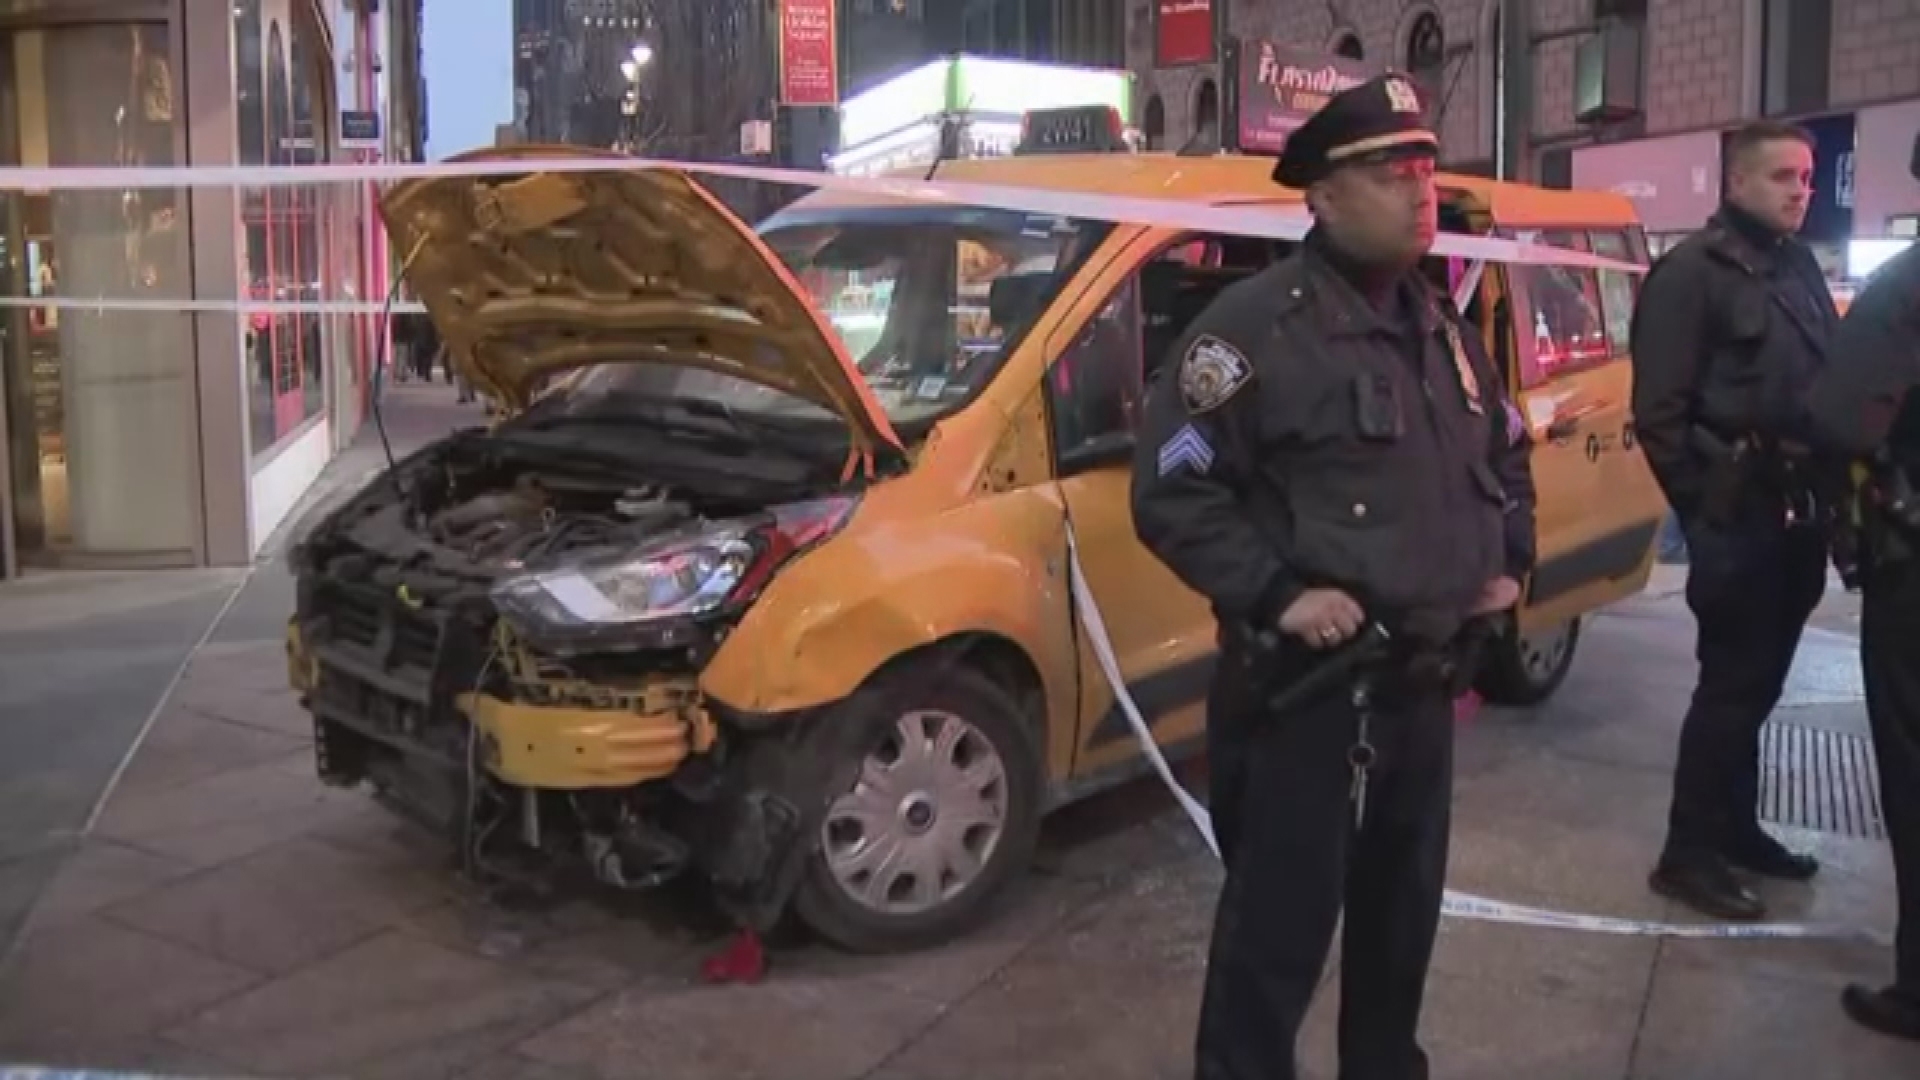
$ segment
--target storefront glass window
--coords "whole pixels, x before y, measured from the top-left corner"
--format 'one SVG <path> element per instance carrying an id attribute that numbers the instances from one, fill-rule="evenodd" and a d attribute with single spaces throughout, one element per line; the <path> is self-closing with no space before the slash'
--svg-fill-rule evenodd
<path id="1" fill-rule="evenodd" d="M 0 195 L 0 266 L 8 296 L 139 302 L 144 308 L 30 307 L 0 311 L 0 361 L 5 367 L 5 509 L 18 559 L 28 565 L 135 556 L 191 559 L 197 533 L 196 424 L 191 326 L 186 315 L 165 308 L 189 295 L 187 224 L 178 191 L 132 189 Z M 97 23 L 27 29 L 0 35 L 0 163 L 30 166 L 166 166 L 178 164 L 177 70 L 164 23 Z"/>
<path id="2" fill-rule="evenodd" d="M 305 20 L 263 16 L 261 0 L 236 0 L 234 5 L 239 153 L 242 164 L 292 165 L 314 161 L 318 152 L 316 50 Z M 322 318 L 314 314 L 254 314 L 248 316 L 244 335 L 248 376 L 250 441 L 257 462 L 326 409 L 327 366 Z M 248 189 L 241 199 L 246 252 L 243 278 L 250 299 L 275 302 L 309 302 L 323 299 L 322 194 L 308 187 Z"/>

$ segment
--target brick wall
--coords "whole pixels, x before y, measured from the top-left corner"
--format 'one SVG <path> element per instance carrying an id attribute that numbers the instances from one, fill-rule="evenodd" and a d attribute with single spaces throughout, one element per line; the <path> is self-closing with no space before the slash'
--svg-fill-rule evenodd
<path id="1" fill-rule="evenodd" d="M 1274 40 L 1330 52 L 1340 36 L 1353 32 L 1361 41 L 1368 61 L 1380 67 L 1404 68 L 1408 33 L 1416 17 L 1427 10 L 1440 15 L 1449 58 L 1435 95 L 1436 104 L 1445 104 L 1438 123 L 1446 162 L 1462 162 L 1488 158 L 1492 152 L 1491 110 L 1487 106 L 1495 60 L 1490 51 L 1477 47 L 1490 0 L 1347 0 L 1335 5 L 1277 0 L 1230 0 L 1230 33 L 1244 38 Z M 1128 0 L 1127 63 L 1140 77 L 1140 101 L 1159 93 L 1167 114 L 1167 146 L 1176 148 L 1193 134 L 1195 104 L 1202 79 L 1219 79 L 1218 66 L 1153 71 L 1152 0 Z"/>
<path id="2" fill-rule="evenodd" d="M 1736 123 L 1742 116 L 1742 67 L 1746 0 L 1662 0 L 1651 5 L 1645 32 L 1643 106 L 1649 135 Z M 1533 136 L 1554 139 L 1583 134 L 1573 115 L 1578 37 L 1562 37 L 1537 45 L 1533 60 Z M 1538 35 L 1581 26 L 1591 6 L 1583 0 L 1536 0 L 1534 33 Z"/>
<path id="3" fill-rule="evenodd" d="M 1746 36 L 1743 29 L 1751 7 L 1742 0 L 1662 0 L 1649 6 L 1645 60 L 1645 109 L 1649 135 L 1737 123 L 1743 118 L 1742 79 Z"/>
<path id="4" fill-rule="evenodd" d="M 1840 106 L 1920 95 L 1920 0 L 1848 0 L 1834 4 L 1833 49 L 1829 86 L 1832 105 Z"/>

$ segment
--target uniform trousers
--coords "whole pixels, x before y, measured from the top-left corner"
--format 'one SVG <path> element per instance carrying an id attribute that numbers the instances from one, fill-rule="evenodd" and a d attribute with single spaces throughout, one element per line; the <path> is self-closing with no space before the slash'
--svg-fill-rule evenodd
<path id="1" fill-rule="evenodd" d="M 1920 1007 L 1920 562 L 1906 562 L 1890 567 L 1869 567 L 1863 577 L 1861 659 L 1869 720 L 1875 751 L 1883 811 L 1894 863 L 1898 910 L 1895 956 L 1895 990 Z"/>
<path id="2" fill-rule="evenodd" d="M 1676 859 L 1721 854 L 1749 845 L 1761 831 L 1757 818 L 1760 729 L 1780 699 L 1804 626 L 1826 587 L 1827 546 L 1821 529 L 1788 527 L 1777 513 L 1754 516 L 1733 528 L 1696 524 L 1688 529 L 1689 568 L 1685 597 L 1696 621 L 1697 682 L 1680 738 L 1669 821 L 1667 855 Z"/>
<path id="3" fill-rule="evenodd" d="M 1297 1035 L 1320 981 L 1343 908 L 1339 1030 L 1340 1080 L 1425 1080 L 1428 1064 L 1416 1034 L 1440 914 L 1448 855 L 1453 766 L 1452 702 L 1439 684 L 1397 685 L 1379 680 L 1368 731 L 1378 756 L 1368 778 L 1364 818 L 1356 829 L 1350 752 L 1359 716 L 1349 688 L 1338 688 L 1277 716 L 1267 704 L 1273 692 L 1310 663 L 1300 650 L 1274 657 L 1229 649 L 1223 655 L 1209 697 L 1210 813 L 1227 874 L 1215 917 L 1196 1048 L 1197 1080 L 1295 1080 Z"/>

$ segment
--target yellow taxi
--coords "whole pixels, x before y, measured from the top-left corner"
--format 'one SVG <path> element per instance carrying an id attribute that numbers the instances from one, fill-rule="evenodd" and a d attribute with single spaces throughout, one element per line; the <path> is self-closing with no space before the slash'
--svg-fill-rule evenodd
<path id="1" fill-rule="evenodd" d="M 790 909 L 826 938 L 858 951 L 914 948 L 960 935 L 1026 867 L 1045 813 L 1139 773 L 1144 764 L 1075 611 L 1067 539 L 1070 525 L 1126 685 L 1173 757 L 1198 749 L 1215 636 L 1208 608 L 1140 545 L 1130 522 L 1128 465 L 1142 386 L 1182 329 L 1223 288 L 1285 253 L 1288 243 L 1075 216 L 815 192 L 752 229 L 682 173 L 624 170 L 424 179 L 397 186 L 381 206 L 412 283 L 467 378 L 503 408 L 499 424 L 455 434 L 402 461 L 314 528 L 297 551 L 298 608 L 289 625 L 290 678 L 315 718 L 319 771 L 329 783 L 359 785 L 444 832 L 471 867 L 531 883 L 590 877 L 626 889 L 696 873 L 747 927 L 765 927 Z M 1580 617 L 1645 585 L 1664 508 L 1632 438 L 1624 348 L 1636 279 L 1578 269 L 1434 264 L 1455 282 L 1508 373 L 1538 440 L 1540 565 L 1481 682 L 1491 700 L 1525 705 L 1549 696 L 1572 664 Z M 944 163 L 938 178 L 1074 195 L 1137 195 L 1208 205 L 1300 203 L 1254 158 L 1054 154 Z M 1518 236 L 1643 262 L 1645 243 L 1627 200 L 1443 176 L 1448 229 Z M 479 151 L 464 160 L 580 155 L 573 147 Z"/>

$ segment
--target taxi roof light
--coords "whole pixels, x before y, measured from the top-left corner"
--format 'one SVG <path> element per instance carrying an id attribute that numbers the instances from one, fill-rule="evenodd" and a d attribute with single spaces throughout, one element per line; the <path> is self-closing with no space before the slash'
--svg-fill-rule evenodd
<path id="1" fill-rule="evenodd" d="M 1014 152 L 1018 157 L 1052 154 L 1127 153 L 1132 151 L 1120 110 L 1110 105 L 1086 105 L 1030 110 L 1022 116 L 1020 140 Z"/>

